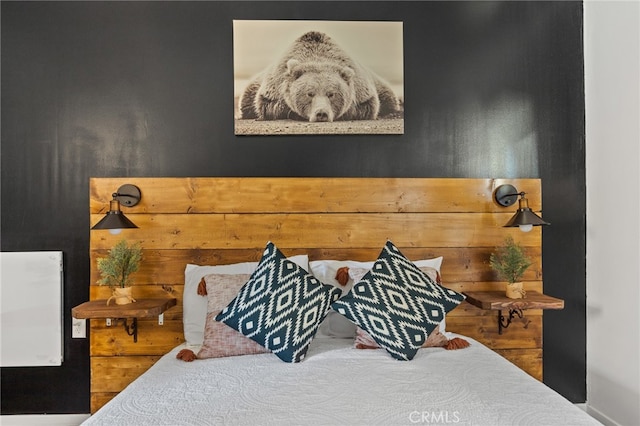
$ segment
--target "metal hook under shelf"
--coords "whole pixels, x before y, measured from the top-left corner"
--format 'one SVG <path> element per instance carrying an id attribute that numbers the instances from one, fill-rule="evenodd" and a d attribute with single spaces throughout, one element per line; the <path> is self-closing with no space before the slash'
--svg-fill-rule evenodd
<path id="1" fill-rule="evenodd" d="M 120 319 L 116 319 L 116 321 L 123 321 L 123 325 L 126 332 L 129 336 L 133 336 L 134 343 L 137 343 L 138 329 L 138 323 L 137 318 L 133 318 L 132 323 L 130 324 L 128 323 L 128 319 L 126 318 L 118 318 Z"/>
<path id="2" fill-rule="evenodd" d="M 509 310 L 509 315 L 506 319 L 502 314 L 502 310 L 498 311 L 498 332 L 500 336 L 502 334 L 502 330 L 508 328 L 512 321 L 515 316 L 517 316 L 521 319 L 525 319 L 524 318 L 523 310 L 519 308 L 513 308 Z M 529 322 L 526 322 L 524 326 L 525 330 L 528 326 Z"/>

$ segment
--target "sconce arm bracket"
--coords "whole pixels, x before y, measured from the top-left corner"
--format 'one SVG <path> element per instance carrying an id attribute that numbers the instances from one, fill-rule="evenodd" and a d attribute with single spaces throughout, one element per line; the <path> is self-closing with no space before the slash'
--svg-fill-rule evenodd
<path id="1" fill-rule="evenodd" d="M 117 192 L 112 194 L 113 198 L 119 201 L 123 205 L 130 207 L 134 206 L 138 204 L 141 198 L 141 193 L 140 189 L 136 186 L 131 184 L 125 184 L 120 187 Z"/>
<path id="2" fill-rule="evenodd" d="M 525 192 L 518 192 L 516 188 L 512 185 L 508 184 L 504 184 L 499 186 L 494 193 L 494 198 L 497 203 L 503 207 L 507 207 L 512 205 L 518 200 L 518 196 L 524 196 Z"/>

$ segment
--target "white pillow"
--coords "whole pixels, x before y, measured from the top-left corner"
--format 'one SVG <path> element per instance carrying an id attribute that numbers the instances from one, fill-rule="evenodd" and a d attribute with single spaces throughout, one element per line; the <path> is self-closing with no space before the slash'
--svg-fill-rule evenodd
<path id="1" fill-rule="evenodd" d="M 348 260 L 343 261 L 337 260 L 318 260 L 309 262 L 310 272 L 323 283 L 333 285 L 342 289 L 344 294 L 349 291 L 353 284 L 352 280 L 349 280 L 346 286 L 341 286 L 335 278 L 338 270 L 343 267 L 347 267 L 351 269 L 372 269 L 374 262 L 364 262 Z"/>
<path id="2" fill-rule="evenodd" d="M 229 275 L 242 274 L 252 274 L 258 265 L 258 262 L 246 262 L 227 265 L 209 265 L 203 266 L 192 264 L 187 264 L 185 270 L 185 280 L 183 292 L 183 330 L 187 348 L 192 350 L 196 353 L 199 351 L 204 339 L 204 332 L 207 313 L 207 298 L 197 294 L 197 289 L 200 282 L 203 277 L 210 274 L 225 274 Z M 309 271 L 309 263 L 307 255 L 290 256 L 288 259 Z"/>
<path id="3" fill-rule="evenodd" d="M 345 286 L 340 285 L 335 278 L 338 270 L 343 267 L 348 267 L 351 269 L 361 269 L 370 270 L 376 261 L 369 261 L 365 262 L 349 260 L 319 260 L 309 262 L 310 272 L 323 283 L 333 285 L 343 290 L 343 295 L 349 291 L 354 283 L 351 277 Z M 344 338 L 354 338 L 356 333 L 356 325 L 345 317 L 334 311 L 330 310 L 318 329 L 315 337 Z M 421 267 L 427 266 L 436 269 L 439 273 L 443 258 L 442 256 L 437 258 L 431 259 L 418 260 L 413 262 L 416 266 Z M 443 333 L 445 325 L 444 320 L 441 323 L 441 329 Z"/>
<path id="4" fill-rule="evenodd" d="M 336 260 L 318 260 L 309 262 L 310 272 L 323 283 L 333 285 L 342 289 L 345 295 L 353 285 L 353 280 L 349 280 L 346 286 L 341 286 L 335 278 L 338 270 L 343 267 L 347 267 L 351 269 L 371 269 L 376 261 L 370 261 Z M 443 260 L 442 256 L 436 258 L 419 260 L 412 262 L 418 267 L 431 267 L 435 269 L 440 273 L 441 265 Z"/>
<path id="5" fill-rule="evenodd" d="M 441 265 L 443 260 L 442 256 L 436 258 L 423 260 L 411 261 L 418 267 L 430 267 L 436 269 L 440 274 L 441 269 Z"/>

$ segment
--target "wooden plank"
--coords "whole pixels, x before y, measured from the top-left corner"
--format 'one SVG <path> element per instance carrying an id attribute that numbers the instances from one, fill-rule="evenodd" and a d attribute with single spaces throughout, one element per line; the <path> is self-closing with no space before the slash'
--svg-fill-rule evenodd
<path id="1" fill-rule="evenodd" d="M 466 293 L 470 292 L 491 291 L 497 294 L 504 294 L 506 285 L 506 282 L 485 281 L 475 282 L 451 282 L 443 278 L 443 285 L 456 291 Z M 542 292 L 542 281 L 524 281 L 524 287 L 527 292 L 532 291 Z"/>
<path id="2" fill-rule="evenodd" d="M 543 377 L 543 365 L 542 363 L 543 349 L 497 349 L 496 352 L 526 372 L 537 380 L 542 381 Z"/>
<path id="3" fill-rule="evenodd" d="M 233 213 L 277 212 L 435 212 L 502 212 L 506 209 L 494 202 L 493 193 L 498 186 L 507 183 L 516 186 L 517 190 L 526 192 L 530 207 L 535 211 L 539 211 L 541 207 L 540 183 L 538 179 L 382 178 L 170 178 L 148 178 L 129 177 L 125 178 L 91 178 L 90 183 L 90 213 L 107 213 L 112 194 L 123 184 L 134 184 L 140 188 L 142 195 L 140 203 L 136 207 L 126 208 L 125 214 L 152 211 L 158 213 L 203 213 L 210 212 Z"/>
<path id="4" fill-rule="evenodd" d="M 90 406 L 91 414 L 93 414 L 96 412 L 117 395 L 120 392 L 91 392 L 90 402 Z"/>
<path id="5" fill-rule="evenodd" d="M 175 297 L 175 293 L 171 291 L 171 287 L 182 285 L 184 281 L 184 273 L 187 264 L 206 265 L 221 265 L 252 261 L 257 263 L 265 247 L 261 248 L 241 249 L 207 249 L 203 250 L 193 249 L 143 249 L 143 256 L 139 271 L 132 275 L 134 285 L 154 285 Z M 108 249 L 100 249 L 98 250 L 91 250 L 90 255 L 92 268 L 90 282 L 94 286 L 100 277 L 99 271 L 95 267 L 98 258 L 107 256 Z M 285 250 L 285 255 L 290 256 L 303 253 L 305 249 L 297 249 L 293 250 Z"/>
<path id="6" fill-rule="evenodd" d="M 160 297 L 166 295 L 177 297 L 172 288 L 177 288 L 184 283 L 184 271 L 187 264 L 208 265 L 220 265 L 259 260 L 263 247 L 252 249 L 193 249 L 143 250 L 143 260 L 139 271 L 132 275 L 135 286 L 143 285 L 158 286 L 157 291 L 145 292 L 142 297 Z M 434 258 L 444 256 L 441 272 L 444 282 L 462 282 L 495 281 L 496 275 L 489 265 L 489 256 L 493 248 L 460 247 L 439 247 L 416 248 L 406 247 L 401 250 L 411 260 Z M 326 249 L 317 249 L 296 248 L 282 250 L 286 256 L 308 254 L 311 261 L 321 259 L 334 259 L 368 261 L 374 261 L 380 253 L 380 248 Z M 532 259 L 534 263 L 525 273 L 523 281 L 542 280 L 541 252 L 539 248 L 529 246 L 525 251 Z M 91 266 L 96 264 L 97 258 L 107 256 L 107 249 L 90 251 Z M 93 287 L 99 278 L 99 272 L 92 266 L 90 282 Z M 94 296 L 92 292 L 92 299 L 101 298 L 109 298 L 108 293 L 101 293 L 102 297 Z M 107 292 L 109 287 L 103 287 Z"/>
<path id="7" fill-rule="evenodd" d="M 452 332 L 461 334 L 472 338 L 480 342 L 493 349 L 519 349 L 542 348 L 542 315 L 530 315 L 526 314 L 523 320 L 516 318 L 507 329 L 503 329 L 502 335 L 498 335 L 498 330 L 497 313 L 492 316 L 447 316 L 446 329 Z M 525 322 L 528 325 L 524 327 Z"/>
<path id="8" fill-rule="evenodd" d="M 90 351 L 90 356 L 115 356 L 138 355 L 163 355 L 184 341 L 183 325 L 181 320 L 165 320 L 163 325 L 158 325 L 157 319 L 151 320 L 138 320 L 138 341 L 134 342 L 132 337 L 127 335 L 121 321 L 116 324 L 112 321 L 112 326 L 106 327 L 106 320 L 95 319 L 90 321 L 90 330 L 91 334 Z"/>
<path id="9" fill-rule="evenodd" d="M 503 228 L 511 214 L 468 213 L 450 214 L 443 213 L 363 214 L 336 213 L 331 214 L 248 214 L 240 216 L 235 214 L 210 214 L 204 215 L 172 214 L 168 215 L 142 214 L 131 218 L 140 229 L 124 229 L 121 236 L 99 231 L 91 232 L 91 248 L 96 249 L 110 249 L 123 237 L 132 242 L 139 241 L 144 249 L 166 249 L 257 248 L 264 247 L 268 241 L 273 241 L 279 248 L 346 248 L 367 247 L 380 249 L 388 239 L 401 249 L 405 247 L 423 247 L 426 241 L 432 247 L 494 247 L 502 242 L 507 235 L 511 235 L 517 242 L 526 247 L 539 247 L 541 243 L 541 228 L 536 226 L 531 232 L 524 233 L 515 228 Z M 101 219 L 101 215 L 92 215 L 91 220 L 94 224 Z"/>
<path id="10" fill-rule="evenodd" d="M 464 292 L 471 289 L 479 291 L 503 290 L 505 283 L 497 282 L 457 282 L 455 283 L 443 283 L 447 287 L 453 289 L 459 292 Z M 183 290 L 184 286 L 180 285 L 172 287 L 172 294 L 177 298 L 177 305 L 164 312 L 164 320 L 181 320 L 183 309 L 182 304 Z M 469 316 L 488 315 L 495 316 L 494 312 L 481 310 L 468 303 L 464 303 L 448 314 L 448 316 L 455 316 L 464 315 Z M 153 285 L 142 285 L 138 286 L 134 286 L 134 297 L 154 297 L 161 292 L 166 292 L 163 288 Z M 109 295 L 110 291 L 108 287 L 100 286 L 91 286 L 90 291 L 91 300 L 99 299 L 103 299 Z M 527 291 L 541 291 L 542 287 L 542 281 L 525 282 Z M 534 309 L 529 309 L 526 315 L 541 315 L 542 311 Z"/>
<path id="11" fill-rule="evenodd" d="M 111 357 L 93 356 L 90 361 L 91 367 L 91 391 L 96 393 L 111 392 L 119 392 L 122 390 L 154 364 L 161 356 L 131 356 Z"/>

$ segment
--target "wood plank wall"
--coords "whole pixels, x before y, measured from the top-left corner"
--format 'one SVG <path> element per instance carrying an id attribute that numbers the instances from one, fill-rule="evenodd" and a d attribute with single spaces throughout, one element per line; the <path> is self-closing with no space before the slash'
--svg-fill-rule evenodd
<path id="1" fill-rule="evenodd" d="M 121 238 L 142 243 L 144 259 L 141 269 L 135 276 L 134 298 L 176 296 L 178 304 L 166 312 L 163 326 L 158 325 L 156 320 L 140 320 L 137 344 L 118 326 L 107 327 L 102 320 L 90 320 L 91 410 L 95 412 L 167 352 L 184 341 L 182 329 L 182 297 L 185 264 L 215 265 L 258 260 L 267 241 L 272 240 L 286 255 L 309 254 L 310 260 L 325 259 L 375 260 L 387 239 L 392 240 L 411 260 L 443 256 L 442 276 L 444 285 L 457 290 L 502 290 L 505 284 L 498 281 L 488 263 L 489 254 L 509 235 L 524 246 L 534 262 L 524 277 L 526 289 L 542 291 L 541 232 L 540 226 L 528 233 L 503 226 L 515 211 L 515 206 L 504 208 L 493 201 L 493 190 L 506 182 L 525 192 L 533 211 L 541 211 L 541 185 L 538 179 L 328 178 L 91 178 L 90 183 L 90 213 L 92 226 L 100 220 L 108 209 L 112 193 L 125 183 L 137 185 L 142 193 L 142 201 L 133 208 L 122 207 L 124 213 L 140 227 L 114 236 L 105 231 L 90 231 L 91 300 L 109 298 L 109 288 L 95 284 L 99 277 L 95 262 Z M 447 329 L 479 340 L 538 379 L 542 379 L 542 310 L 526 311 L 529 324 L 526 329 L 517 321 L 499 337 L 495 311 L 483 311 L 465 302 L 447 316 Z"/>

